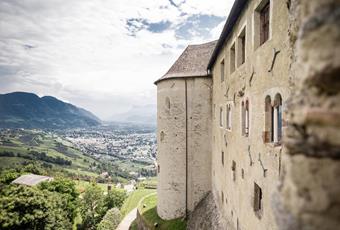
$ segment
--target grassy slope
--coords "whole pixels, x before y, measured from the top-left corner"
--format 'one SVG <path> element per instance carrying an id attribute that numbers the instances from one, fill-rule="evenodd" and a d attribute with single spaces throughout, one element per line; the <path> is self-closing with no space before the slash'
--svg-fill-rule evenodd
<path id="1" fill-rule="evenodd" d="M 137 189 L 129 195 L 129 196 L 124 203 L 121 209 L 122 215 L 125 216 L 132 210 L 137 207 L 140 200 L 144 197 L 152 193 L 154 193 L 157 191 L 154 189 Z"/>
<path id="2" fill-rule="evenodd" d="M 11 146 L 4 144 L 0 145 L 0 152 L 8 151 L 18 153 L 29 154 L 30 151 L 46 152 L 48 156 L 55 157 L 59 156 L 64 159 L 73 161 L 71 166 L 66 166 L 54 165 L 57 167 L 63 168 L 71 172 L 83 175 L 96 176 L 98 175 L 88 170 L 90 163 L 95 162 L 92 158 L 85 156 L 79 151 L 72 147 L 73 144 L 54 135 L 50 135 L 46 133 L 36 132 L 34 131 L 24 130 L 21 136 L 17 135 L 5 138 L 9 140 Z M 15 158 L 7 157 L 0 157 L 0 168 L 9 168 L 16 164 L 24 160 L 23 158 L 13 157 Z M 58 144 L 62 144 L 64 147 L 63 151 L 57 148 Z"/>
<path id="3" fill-rule="evenodd" d="M 150 230 L 155 229 L 154 224 L 158 222 L 158 226 L 157 229 L 166 230 L 185 230 L 186 228 L 186 222 L 181 219 L 182 218 L 166 221 L 161 219 L 157 214 L 156 206 L 157 204 L 157 197 L 156 193 L 146 197 L 139 203 L 139 205 L 138 209 L 144 221 L 148 226 Z"/>
<path id="4" fill-rule="evenodd" d="M 86 185 L 87 187 L 90 183 L 90 182 L 79 180 L 80 181 L 76 180 L 75 181 L 76 185 L 76 190 L 77 188 L 78 192 L 82 192 L 85 191 Z M 105 193 L 107 190 L 107 185 L 109 184 L 101 183 L 97 183 L 97 184 Z"/>

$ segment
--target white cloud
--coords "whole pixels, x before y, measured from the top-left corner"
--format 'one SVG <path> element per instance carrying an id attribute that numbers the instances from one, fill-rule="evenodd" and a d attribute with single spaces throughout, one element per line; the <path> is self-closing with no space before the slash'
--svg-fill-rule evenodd
<path id="1" fill-rule="evenodd" d="M 115 113 L 119 113 L 135 104 L 150 104 L 155 103 L 155 87 L 152 83 L 164 74 L 182 51 L 179 47 L 183 47 L 190 43 L 197 43 L 218 38 L 223 22 L 215 28 L 209 28 L 211 36 L 205 37 L 193 29 L 195 36 L 185 38 L 178 38 L 176 30 L 181 25 L 185 24 L 191 15 L 212 15 L 220 17 L 226 17 L 232 2 L 224 0 L 199 1 L 195 0 L 173 0 L 174 5 L 168 0 L 131 0 L 127 1 L 108 0 L 1 0 L 0 8 L 0 93 L 15 91 L 28 91 L 37 93 L 41 95 L 52 95 L 91 110 L 101 117 L 106 118 Z M 154 34 L 151 29 L 142 28 L 132 36 L 127 23 L 128 19 L 142 19 L 160 31 Z M 159 22 L 170 22 L 169 27 L 163 30 L 162 26 Z"/>

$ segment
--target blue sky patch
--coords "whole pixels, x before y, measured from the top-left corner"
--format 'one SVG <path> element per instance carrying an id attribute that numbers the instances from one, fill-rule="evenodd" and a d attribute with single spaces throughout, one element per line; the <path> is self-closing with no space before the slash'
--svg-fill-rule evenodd
<path id="1" fill-rule="evenodd" d="M 156 33 L 160 33 L 170 28 L 171 24 L 171 22 L 169 21 L 163 21 L 152 23 L 148 22 L 146 19 L 138 18 L 131 18 L 126 21 L 126 25 L 129 32 L 129 35 L 134 36 L 141 30 L 145 29 L 151 32 Z"/>
<path id="2" fill-rule="evenodd" d="M 197 14 L 189 17 L 188 18 L 185 22 L 179 25 L 176 30 L 176 36 L 179 38 L 186 39 L 190 39 L 195 36 L 201 37 L 204 38 L 209 38 L 210 36 L 210 32 L 211 28 L 214 28 L 224 20 L 226 18 L 212 15 Z"/>

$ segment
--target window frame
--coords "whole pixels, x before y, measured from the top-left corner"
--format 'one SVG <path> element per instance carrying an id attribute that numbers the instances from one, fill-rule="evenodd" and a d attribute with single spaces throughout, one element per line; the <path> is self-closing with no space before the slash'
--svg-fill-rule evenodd
<path id="1" fill-rule="evenodd" d="M 272 0 L 263 0 L 254 8 L 253 15 L 253 32 L 252 36 L 253 42 L 253 49 L 255 50 L 264 44 L 271 39 L 272 33 L 272 12 L 273 4 Z M 265 25 L 266 31 L 265 35 L 266 39 L 263 38 L 263 29 L 264 25 L 263 22 L 263 16 L 264 11 L 266 12 L 266 16 L 265 18 L 267 23 Z"/>
<path id="2" fill-rule="evenodd" d="M 260 46 L 264 44 L 265 42 L 269 40 L 270 28 L 270 1 L 269 1 L 264 4 L 264 6 L 259 10 L 260 22 L 260 31 L 259 29 L 260 37 Z"/>
<path id="3" fill-rule="evenodd" d="M 238 36 L 237 41 L 237 67 L 238 67 L 244 64 L 246 60 L 246 38 L 247 40 L 246 32 L 247 34 L 246 26 L 244 26 Z"/>

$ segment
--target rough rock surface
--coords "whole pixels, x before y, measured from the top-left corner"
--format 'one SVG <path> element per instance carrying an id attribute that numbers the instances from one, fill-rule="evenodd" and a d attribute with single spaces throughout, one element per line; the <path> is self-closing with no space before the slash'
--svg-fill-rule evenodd
<path id="1" fill-rule="evenodd" d="M 340 223 L 340 185 L 339 181 L 340 173 L 340 124 L 339 120 L 340 108 L 340 0 L 290 0 L 290 7 L 291 14 L 290 23 L 290 39 L 292 47 L 292 59 L 290 75 L 290 79 L 298 79 L 299 84 L 295 86 L 295 92 L 287 108 L 290 124 L 286 132 L 284 141 L 286 149 L 283 160 L 284 167 L 278 192 L 275 196 L 272 203 L 280 230 L 330 230 L 339 229 Z"/>
<path id="2" fill-rule="evenodd" d="M 197 206 L 195 210 L 190 214 L 187 225 L 187 229 L 190 230 L 215 230 L 228 229 L 230 228 L 226 228 L 227 224 L 221 217 L 221 215 L 217 207 L 215 198 L 214 197 L 212 193 L 210 192 Z"/>

